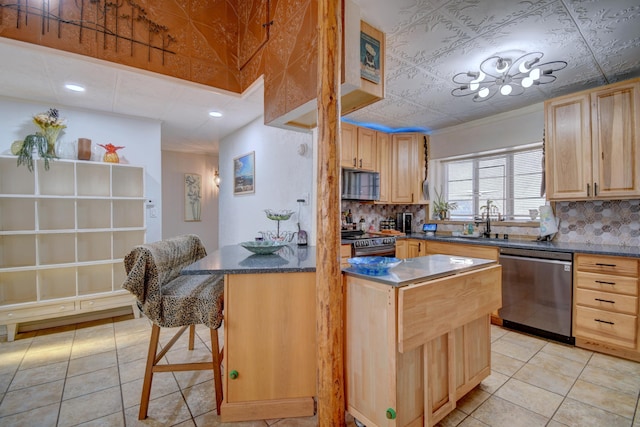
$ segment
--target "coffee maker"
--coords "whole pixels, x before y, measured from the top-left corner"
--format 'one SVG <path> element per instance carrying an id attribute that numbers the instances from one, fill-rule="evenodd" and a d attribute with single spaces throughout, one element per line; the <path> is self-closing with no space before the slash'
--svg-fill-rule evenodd
<path id="1" fill-rule="evenodd" d="M 413 213 L 398 213 L 396 216 L 396 230 L 406 233 L 411 233 L 412 231 Z"/>

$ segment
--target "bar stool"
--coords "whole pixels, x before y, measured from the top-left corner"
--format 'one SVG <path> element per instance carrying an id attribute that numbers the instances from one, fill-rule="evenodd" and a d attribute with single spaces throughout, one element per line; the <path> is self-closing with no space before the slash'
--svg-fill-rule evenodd
<path id="1" fill-rule="evenodd" d="M 143 384 L 139 415 L 140 420 L 146 419 L 152 383 L 154 373 L 176 371 L 205 370 L 213 369 L 217 413 L 220 414 L 220 407 L 222 400 L 222 388 L 221 365 L 223 355 L 218 343 L 218 331 L 223 319 L 223 275 L 180 275 L 181 270 L 206 255 L 206 251 L 199 238 L 194 235 L 184 235 L 134 247 L 124 260 L 127 277 L 122 287 L 128 290 L 138 299 L 144 313 L 153 322 Z M 212 357 L 212 362 L 204 362 L 165 364 L 158 363 L 185 331 L 189 327 L 189 350 L 194 350 L 195 324 L 206 324 L 210 329 Z M 159 353 L 158 349 L 160 331 L 161 327 L 182 327 Z"/>

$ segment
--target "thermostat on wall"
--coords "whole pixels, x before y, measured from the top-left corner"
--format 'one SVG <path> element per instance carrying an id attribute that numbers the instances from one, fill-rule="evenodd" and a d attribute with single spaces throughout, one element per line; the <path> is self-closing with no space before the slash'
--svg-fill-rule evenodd
<path id="1" fill-rule="evenodd" d="M 437 230 L 437 224 L 435 223 L 424 223 L 423 226 L 422 230 L 429 235 L 434 235 Z"/>

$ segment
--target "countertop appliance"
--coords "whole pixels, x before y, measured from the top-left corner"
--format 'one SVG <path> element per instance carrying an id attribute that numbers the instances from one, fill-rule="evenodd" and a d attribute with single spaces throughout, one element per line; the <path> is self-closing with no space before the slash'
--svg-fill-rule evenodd
<path id="1" fill-rule="evenodd" d="M 412 231 L 413 213 L 398 213 L 396 216 L 396 230 L 406 233 L 411 233 Z"/>
<path id="2" fill-rule="evenodd" d="M 343 231 L 340 237 L 344 240 L 350 241 L 352 249 L 351 254 L 352 257 L 365 256 L 380 256 L 395 257 L 395 247 L 396 239 L 392 236 L 376 236 L 357 231 L 351 231 L 347 232 Z"/>
<path id="3" fill-rule="evenodd" d="M 342 168 L 341 177 L 341 199 L 346 200 L 355 200 L 376 201 L 380 199 L 380 178 L 378 172 L 367 171 L 355 169 Z"/>
<path id="4" fill-rule="evenodd" d="M 499 261 L 502 266 L 502 308 L 498 311 L 505 327 L 518 330 L 573 345 L 576 341 L 572 336 L 572 253 L 512 248 L 501 248 Z"/>

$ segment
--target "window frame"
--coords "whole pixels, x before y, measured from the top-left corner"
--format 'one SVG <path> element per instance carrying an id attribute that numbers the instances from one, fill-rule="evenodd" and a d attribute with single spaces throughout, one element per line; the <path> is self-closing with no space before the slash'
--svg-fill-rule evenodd
<path id="1" fill-rule="evenodd" d="M 489 197 L 483 197 L 479 192 L 480 173 L 479 162 L 493 158 L 505 158 L 505 180 L 504 199 L 505 209 L 501 211 L 502 219 L 512 222 L 527 222 L 531 220 L 524 214 L 514 215 L 515 188 L 514 173 L 515 173 L 514 156 L 519 153 L 539 150 L 544 157 L 544 149 L 543 140 L 539 142 L 496 150 L 489 150 L 476 153 L 438 159 L 438 179 L 441 190 L 441 195 L 444 200 L 449 201 L 449 187 L 448 164 L 461 161 L 472 161 L 473 165 L 472 178 L 472 215 L 456 215 L 454 210 L 449 213 L 449 219 L 456 221 L 472 220 L 477 221 L 482 217 L 481 208 L 484 204 L 482 200 Z M 540 173 L 543 180 L 545 171 L 541 161 Z M 546 199 L 543 194 L 540 198 L 540 205 L 546 204 Z"/>

